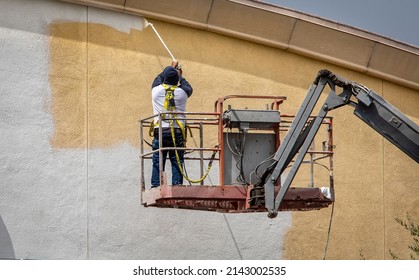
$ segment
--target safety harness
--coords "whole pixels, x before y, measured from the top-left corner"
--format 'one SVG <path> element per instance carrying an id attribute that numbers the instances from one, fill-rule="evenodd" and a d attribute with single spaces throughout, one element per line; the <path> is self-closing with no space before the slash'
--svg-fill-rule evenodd
<path id="1" fill-rule="evenodd" d="M 174 96 L 174 92 L 177 87 L 178 86 L 170 86 L 166 84 L 162 84 L 162 85 L 165 90 L 164 111 L 176 111 L 176 108 Z M 186 128 L 184 124 L 177 117 L 175 113 L 173 116 L 169 116 L 169 114 L 162 114 L 161 117 L 162 120 L 169 119 L 170 128 L 174 128 L 173 123 L 173 119 L 175 120 L 178 126 L 181 130 L 182 134 L 184 138 L 184 142 L 186 142 L 187 137 Z M 149 135 L 152 137 L 154 136 L 154 129 L 159 126 L 159 123 L 153 121 L 150 127 Z"/>
<path id="2" fill-rule="evenodd" d="M 174 148 L 176 148 L 176 143 L 174 121 L 175 120 L 182 133 L 183 139 L 183 147 L 186 147 L 187 133 L 187 128 L 190 132 L 191 136 L 192 136 L 191 130 L 188 126 L 183 124 L 181 120 L 178 119 L 176 114 L 171 114 L 173 116 L 169 116 L 170 114 L 162 114 L 161 116 L 162 120 L 168 119 Z M 166 84 L 161 84 L 165 90 L 164 111 L 176 111 L 176 106 L 174 97 L 174 93 L 177 86 L 170 86 Z M 197 180 L 193 180 L 188 177 L 184 171 L 181 163 L 179 155 L 177 150 L 175 149 L 176 160 L 180 171 L 183 177 L 191 183 L 199 183 L 203 181 L 207 176 L 212 166 L 213 161 L 217 152 L 215 150 L 207 167 L 206 173 L 201 178 Z M 149 135 L 154 138 L 154 130 L 159 124 L 153 120 L 152 125 L 151 123 Z"/>

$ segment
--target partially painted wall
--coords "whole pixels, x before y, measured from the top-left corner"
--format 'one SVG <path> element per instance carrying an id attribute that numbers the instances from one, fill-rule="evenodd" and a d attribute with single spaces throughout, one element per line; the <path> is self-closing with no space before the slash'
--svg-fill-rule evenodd
<path id="1" fill-rule="evenodd" d="M 241 215 L 145 208 L 140 205 L 139 186 L 139 119 L 151 114 L 150 84 L 155 76 L 169 61 L 151 30 L 141 31 L 142 19 L 126 15 L 54 1 L 0 1 L 0 11 L 9 11 L 0 18 L 1 54 L 1 147 L 0 230 L 1 258 L 48 259 L 256 259 L 281 258 L 284 235 L 291 222 L 291 214 L 285 213 L 277 220 L 266 219 L 265 214 Z M 185 73 L 192 73 L 194 64 L 185 60 Z M 100 24 L 100 17 L 108 19 L 112 26 Z M 196 91 L 197 101 L 203 105 L 204 100 L 198 98 L 201 91 L 198 86 Z M 209 74 L 215 70 L 205 69 Z"/>
<path id="2" fill-rule="evenodd" d="M 144 27 L 144 18 L 54 1 L 0 0 L 0 10 L 5 12 L 0 19 L 0 91 L 1 95 L 0 124 L 1 178 L 0 187 L 0 246 L 0 258 L 58 259 L 319 259 L 323 257 L 331 209 L 298 213 L 281 212 L 275 220 L 268 219 L 265 213 L 229 214 L 172 209 L 143 208 L 140 204 L 139 119 L 151 115 L 150 85 L 155 75 L 170 63 L 170 58 L 151 29 Z M 394 221 L 395 217 L 403 218 L 408 211 L 413 218 L 418 217 L 419 201 L 419 166 L 354 117 L 349 107 L 334 113 L 336 153 L 335 157 L 336 203 L 328 257 L 338 259 L 358 259 L 360 250 L 367 259 L 389 259 L 388 249 L 404 252 L 410 238 Z M 391 83 L 280 50 L 196 29 L 155 21 L 155 25 L 184 68 L 184 75 L 194 87 L 194 93 L 188 104 L 188 111 L 212 112 L 214 102 L 218 97 L 233 94 L 285 95 L 288 99 L 281 110 L 294 114 L 318 70 L 326 68 L 374 89 L 418 123 L 419 92 Z M 211 143 L 216 137 L 211 135 L 205 140 Z"/>

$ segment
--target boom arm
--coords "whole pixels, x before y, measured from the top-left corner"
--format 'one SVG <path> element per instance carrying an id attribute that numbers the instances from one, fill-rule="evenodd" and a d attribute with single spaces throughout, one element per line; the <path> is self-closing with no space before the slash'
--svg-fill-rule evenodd
<path id="1" fill-rule="evenodd" d="M 321 70 L 314 81 L 295 118 L 284 140 L 274 156 L 274 163 L 265 171 L 256 187 L 263 187 L 265 196 L 265 206 L 268 210 L 268 216 L 272 218 L 276 216 L 282 201 L 294 178 L 323 120 L 329 111 L 336 109 L 345 105 L 349 105 L 355 108 L 354 114 L 360 118 L 366 123 L 413 159 L 419 163 L 419 127 L 402 113 L 371 90 L 362 85 L 344 79 L 327 70 Z M 326 85 L 332 89 L 316 117 L 307 124 L 308 119 L 312 113 L 317 102 Z M 297 156 L 292 164 L 291 168 L 276 197 L 274 196 L 275 183 L 298 152 Z M 336 87 L 340 87 L 343 91 L 336 95 Z M 354 96 L 358 102 L 350 100 Z"/>

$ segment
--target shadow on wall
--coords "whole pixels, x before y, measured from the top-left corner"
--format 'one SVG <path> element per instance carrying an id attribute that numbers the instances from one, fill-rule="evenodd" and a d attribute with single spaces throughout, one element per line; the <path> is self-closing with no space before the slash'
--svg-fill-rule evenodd
<path id="1" fill-rule="evenodd" d="M 16 259 L 14 250 L 10 236 L 4 223 L 0 215 L 0 259 Z"/>

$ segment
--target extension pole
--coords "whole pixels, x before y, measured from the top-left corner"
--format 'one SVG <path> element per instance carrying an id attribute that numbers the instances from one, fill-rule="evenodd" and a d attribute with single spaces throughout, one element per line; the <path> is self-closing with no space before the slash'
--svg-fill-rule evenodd
<path id="1" fill-rule="evenodd" d="M 173 61 L 177 61 L 167 46 L 164 42 L 162 38 L 161 37 L 152 23 L 147 22 L 152 28 L 163 45 L 166 49 L 173 60 Z"/>

